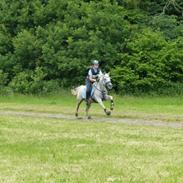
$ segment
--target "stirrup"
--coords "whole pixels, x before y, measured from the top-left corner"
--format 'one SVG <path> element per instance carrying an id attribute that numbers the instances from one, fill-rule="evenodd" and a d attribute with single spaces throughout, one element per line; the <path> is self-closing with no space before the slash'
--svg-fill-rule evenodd
<path id="1" fill-rule="evenodd" d="M 90 104 L 92 102 L 92 98 L 91 97 L 87 99 L 86 100 L 87 104 Z"/>

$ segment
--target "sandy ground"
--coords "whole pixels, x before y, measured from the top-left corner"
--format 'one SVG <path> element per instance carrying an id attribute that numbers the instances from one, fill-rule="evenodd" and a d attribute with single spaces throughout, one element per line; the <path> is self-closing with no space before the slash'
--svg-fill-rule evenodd
<path id="1" fill-rule="evenodd" d="M 73 115 L 68 115 L 59 113 L 59 114 L 35 112 L 16 111 L 12 111 L 8 110 L 9 111 L 0 110 L 0 115 L 3 116 L 23 116 L 39 118 L 49 118 L 62 119 L 70 121 L 75 120 L 86 122 L 100 122 L 117 123 L 121 123 L 131 125 L 138 125 L 162 127 L 181 128 L 183 128 L 183 123 L 181 122 L 171 121 L 167 122 L 159 120 L 145 119 L 141 119 L 119 118 L 115 118 L 111 116 L 107 117 L 93 117 L 93 118 L 89 120 L 84 117 L 82 118 L 77 118 Z"/>

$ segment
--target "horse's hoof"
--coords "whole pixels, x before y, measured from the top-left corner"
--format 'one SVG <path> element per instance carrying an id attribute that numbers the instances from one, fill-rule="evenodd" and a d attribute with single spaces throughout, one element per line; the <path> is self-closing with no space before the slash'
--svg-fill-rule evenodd
<path id="1" fill-rule="evenodd" d="M 92 117 L 90 116 L 88 116 L 88 119 L 92 119 Z"/>
<path id="2" fill-rule="evenodd" d="M 108 111 L 105 113 L 109 116 L 112 114 L 110 113 L 112 112 Z"/>
<path id="3" fill-rule="evenodd" d="M 78 117 L 78 113 L 75 113 L 75 116 Z"/>
<path id="4" fill-rule="evenodd" d="M 115 109 L 111 107 L 110 110 L 114 110 Z"/>

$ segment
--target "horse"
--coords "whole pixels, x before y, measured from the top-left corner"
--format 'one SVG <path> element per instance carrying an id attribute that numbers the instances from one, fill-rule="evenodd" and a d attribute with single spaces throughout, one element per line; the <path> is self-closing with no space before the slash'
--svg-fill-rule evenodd
<path id="1" fill-rule="evenodd" d="M 93 84 L 93 88 L 91 93 L 91 97 L 92 99 L 90 103 L 86 105 L 86 117 L 91 120 L 91 116 L 89 114 L 89 110 L 91 106 L 91 103 L 97 103 L 101 106 L 104 111 L 106 115 L 111 115 L 111 111 L 114 109 L 114 105 L 113 96 L 108 95 L 108 93 L 107 89 L 111 90 L 113 86 L 111 82 L 111 79 L 109 73 L 107 73 L 99 75 L 97 81 Z M 79 109 L 80 106 L 83 101 L 86 101 L 86 87 L 85 85 L 81 85 L 81 86 L 71 90 L 71 92 L 77 99 L 77 104 L 76 109 L 75 116 L 78 117 L 78 113 Z M 110 110 L 107 109 L 103 103 L 103 100 L 109 100 L 110 102 Z"/>

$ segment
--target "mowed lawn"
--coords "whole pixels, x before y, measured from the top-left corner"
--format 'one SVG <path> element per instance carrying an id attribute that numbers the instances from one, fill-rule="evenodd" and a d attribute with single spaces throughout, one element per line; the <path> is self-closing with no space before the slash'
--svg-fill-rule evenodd
<path id="1" fill-rule="evenodd" d="M 182 129 L 178 129 L 162 127 L 133 126 L 116 123 L 112 123 L 85 121 L 67 121 L 56 119 L 49 119 L 43 118 L 0 116 L 0 182 L 5 183 L 11 182 L 14 183 L 28 182 L 37 183 L 65 182 L 70 183 L 106 183 L 110 182 L 121 183 L 149 183 L 179 183 L 183 183 L 183 133 Z"/>

